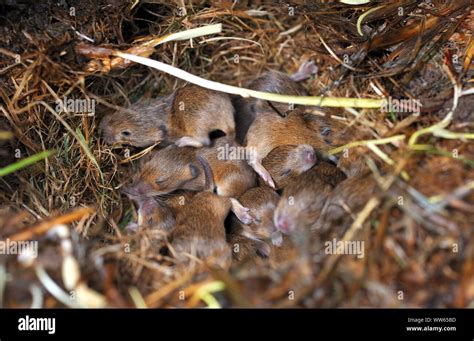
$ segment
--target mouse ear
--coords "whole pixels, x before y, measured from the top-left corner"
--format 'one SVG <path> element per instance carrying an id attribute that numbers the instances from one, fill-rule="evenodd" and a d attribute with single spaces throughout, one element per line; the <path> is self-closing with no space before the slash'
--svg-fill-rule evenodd
<path id="1" fill-rule="evenodd" d="M 191 175 L 193 179 L 199 176 L 200 172 L 199 168 L 194 164 L 190 164 L 189 167 Z"/>

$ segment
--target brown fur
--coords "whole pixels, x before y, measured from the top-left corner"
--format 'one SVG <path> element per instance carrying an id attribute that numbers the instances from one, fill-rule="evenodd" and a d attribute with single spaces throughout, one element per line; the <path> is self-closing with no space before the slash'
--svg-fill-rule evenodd
<path id="1" fill-rule="evenodd" d="M 309 145 L 283 145 L 275 148 L 262 160 L 262 164 L 272 177 L 275 183 L 277 189 L 284 188 L 290 180 L 301 174 L 311 168 L 316 163 L 316 157 L 314 149 Z M 308 154 L 314 155 L 314 161 L 308 158 Z"/>
<path id="2" fill-rule="evenodd" d="M 337 167 L 332 164 L 327 162 L 321 161 L 314 166 L 311 171 L 317 172 L 323 181 L 329 184 L 333 187 L 335 187 L 347 178 L 345 174 Z"/>
<path id="3" fill-rule="evenodd" d="M 279 146 L 286 145 L 310 144 L 315 150 L 324 152 L 328 150 L 344 143 L 345 138 L 350 135 L 341 130 L 334 130 L 335 124 L 327 118 L 303 113 L 298 111 L 293 111 L 285 119 L 276 115 L 259 115 L 249 129 L 246 139 L 246 148 L 252 148 L 256 153 L 256 159 L 261 160 L 267 156 L 271 151 Z M 342 128 L 339 124 L 335 126 Z M 326 135 L 330 132 L 330 136 Z"/>
<path id="4" fill-rule="evenodd" d="M 270 71 L 257 78 L 250 84 L 249 88 L 259 91 L 278 94 L 297 95 L 303 96 L 307 94 L 306 90 L 299 84 L 293 80 L 292 80 L 290 76 L 284 73 L 276 71 Z M 256 99 L 252 99 L 256 106 L 257 111 L 262 110 L 269 110 L 272 108 L 267 101 Z M 272 106 L 282 113 L 286 113 L 289 109 L 289 103 L 270 102 Z"/>
<path id="5" fill-rule="evenodd" d="M 209 258 L 212 264 L 227 269 L 230 265 L 231 252 L 226 240 L 224 221 L 228 214 L 231 206 L 228 198 L 222 197 L 209 192 L 202 192 L 195 195 L 188 205 L 184 206 L 177 218 L 175 230 L 171 233 L 172 247 L 179 253 L 185 252 L 190 253 L 194 253 L 198 258 L 205 259 Z"/>
<path id="6" fill-rule="evenodd" d="M 235 119 L 237 131 L 237 139 L 239 142 L 243 142 L 249 128 L 255 119 L 256 116 L 262 112 L 268 112 L 272 115 L 278 115 L 278 113 L 265 101 L 253 98 L 237 98 L 235 102 L 236 108 L 236 112 Z M 259 91 L 281 94 L 294 95 L 305 95 L 307 94 L 303 87 L 294 81 L 286 74 L 276 71 L 271 71 L 265 73 L 254 80 L 247 86 L 248 88 Z M 286 113 L 289 109 L 289 104 L 272 102 L 272 106 L 277 109 L 280 113 Z"/>
<path id="7" fill-rule="evenodd" d="M 275 229 L 273 222 L 273 214 L 279 200 L 279 195 L 268 186 L 262 186 L 258 187 L 255 187 L 247 191 L 241 196 L 239 198 L 239 202 L 246 207 L 250 209 L 250 213 L 255 221 L 245 227 L 250 229 L 256 238 L 266 239 L 270 238 L 271 234 Z"/>
<path id="8" fill-rule="evenodd" d="M 273 190 L 267 186 L 255 187 L 247 191 L 239 198 L 239 202 L 246 207 L 250 209 L 250 214 L 254 219 L 252 223 L 245 225 L 233 216 L 231 223 L 231 231 L 228 237 L 229 242 L 233 248 L 235 243 L 239 245 L 238 252 L 233 251 L 234 259 L 240 262 L 249 260 L 250 258 L 258 255 L 264 257 L 268 256 L 270 251 L 271 235 L 276 229 L 273 223 L 273 214 L 279 199 L 278 194 Z"/>
<path id="9" fill-rule="evenodd" d="M 257 251 L 258 247 L 257 248 L 258 241 L 249 238 L 242 235 L 238 233 L 229 233 L 227 236 L 227 242 L 232 250 L 232 257 L 234 261 L 238 263 L 242 263 L 250 261 L 254 259 L 257 255 Z"/>
<path id="10" fill-rule="evenodd" d="M 140 172 L 136 177 L 134 184 L 130 189 L 137 195 L 153 196 L 172 192 L 178 190 L 186 190 L 201 191 L 205 189 L 205 180 L 204 169 L 196 156 L 200 155 L 206 159 L 212 171 L 217 194 L 230 197 L 237 197 L 255 185 L 256 177 L 252 170 L 244 160 L 219 160 L 219 147 L 223 147 L 227 143 L 234 145 L 231 138 L 223 137 L 217 139 L 213 147 L 197 149 L 189 147 L 179 147 L 172 145 L 157 151 L 143 165 Z"/>
<path id="11" fill-rule="evenodd" d="M 189 203 L 192 199 L 196 193 L 196 192 L 192 191 L 188 191 L 182 190 L 184 191 L 177 191 L 170 195 L 165 196 L 162 200 L 168 205 L 170 209 L 175 216 L 179 215 L 178 214 L 181 210 L 183 206 L 189 204 Z"/>
<path id="12" fill-rule="evenodd" d="M 298 246 L 296 246 L 294 242 L 288 237 L 284 237 L 283 240 L 282 245 L 279 246 L 271 245 L 271 250 L 269 260 L 271 264 L 278 267 L 285 264 L 289 264 L 294 263 L 297 257 L 299 257 L 299 251 Z"/>
<path id="13" fill-rule="evenodd" d="M 144 99 L 137 102 L 126 109 L 120 110 L 111 115 L 105 116 L 100 123 L 100 129 L 105 142 L 109 144 L 119 143 L 128 144 L 139 147 L 145 147 L 160 141 L 167 143 L 175 141 L 184 136 L 192 137 L 206 145 L 210 145 L 209 132 L 220 130 L 228 136 L 235 137 L 235 125 L 233 117 L 234 110 L 227 94 L 213 91 L 192 84 L 188 84 L 176 90 L 173 94 L 152 99 Z"/>
<path id="14" fill-rule="evenodd" d="M 148 198 L 143 201 L 139 207 L 138 212 L 138 225 L 148 228 L 156 228 L 161 229 L 165 231 L 171 231 L 175 224 L 175 218 L 172 211 L 168 205 L 161 201 L 157 200 L 153 198 Z"/>
<path id="15" fill-rule="evenodd" d="M 171 110 L 168 120 L 169 129 L 171 136 L 175 139 L 185 136 L 189 136 L 203 142 L 204 145 L 210 145 L 209 133 L 216 130 L 220 130 L 230 137 L 235 137 L 235 125 L 233 117 L 234 110 L 229 97 L 227 94 L 206 89 L 193 84 L 189 84 L 175 91 L 172 103 Z"/>
<path id="16" fill-rule="evenodd" d="M 108 144 L 116 144 L 114 143 L 127 144 L 139 147 L 146 147 L 160 141 L 168 142 L 167 116 L 170 109 L 169 99 L 166 97 L 161 97 L 150 99 L 143 99 L 133 104 L 128 108 L 116 112 L 103 118 L 99 126 L 104 141 Z"/>
<path id="17" fill-rule="evenodd" d="M 199 191 L 204 189 L 205 179 L 202 167 L 196 157 L 196 149 L 189 147 L 180 148 L 173 145 L 167 147 L 153 152 L 149 160 L 143 164 L 140 172 L 135 177 L 133 185 L 128 190 L 132 195 L 141 196 L 153 196 L 170 193 L 176 190 L 188 190 Z"/>
<path id="18" fill-rule="evenodd" d="M 297 229 L 308 228 L 315 224 L 320 215 L 324 205 L 333 188 L 331 184 L 325 181 L 326 176 L 322 176 L 316 166 L 314 168 L 304 173 L 292 180 L 284 190 L 275 212 L 274 219 L 275 224 L 278 229 L 285 233 L 290 233 Z M 288 227 L 282 227 L 281 221 L 285 221 Z"/>
<path id="19" fill-rule="evenodd" d="M 230 147 L 241 147 L 230 138 L 228 137 L 222 137 L 215 140 L 214 146 L 211 148 L 204 148 L 200 150 L 200 154 L 206 159 L 211 168 L 216 188 L 216 193 L 220 195 L 232 197 L 237 197 L 256 184 L 256 176 L 245 160 L 230 160 L 222 159 L 224 149 L 226 144 Z"/>
<path id="20" fill-rule="evenodd" d="M 356 212 L 361 209 L 374 194 L 377 188 L 376 182 L 370 171 L 365 173 L 356 175 L 340 183 L 330 195 L 327 200 L 321 216 L 321 221 L 325 223 L 333 222 L 338 220 L 349 214 L 344 208 L 343 205 L 349 208 L 351 212 Z"/>

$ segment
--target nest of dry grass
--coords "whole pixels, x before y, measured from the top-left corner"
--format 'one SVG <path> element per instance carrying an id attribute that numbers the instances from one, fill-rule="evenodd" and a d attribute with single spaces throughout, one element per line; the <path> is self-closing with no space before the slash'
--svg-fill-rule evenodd
<path id="1" fill-rule="evenodd" d="M 357 21 L 361 15 L 382 2 L 358 6 L 321 2 L 274 3 L 186 2 L 184 9 L 174 4 L 124 3 L 111 0 L 98 1 L 70 1 L 28 5 L 15 1 L 3 6 L 0 18 L 0 131 L 11 132 L 14 137 L 0 140 L 0 168 L 45 150 L 55 153 L 45 159 L 0 178 L 0 235 L 2 239 L 39 241 L 38 257 L 34 262 L 22 261 L 14 254 L 0 257 L 0 303 L 7 307 L 45 306 L 76 306 L 46 284 L 48 276 L 66 295 L 79 296 L 81 305 L 123 307 L 137 306 L 160 307 L 180 306 L 337 307 L 467 307 L 474 303 L 474 192 L 474 146 L 468 134 L 474 128 L 473 95 L 459 97 L 448 130 L 457 134 L 447 139 L 430 133 L 420 136 L 417 142 L 425 147 L 416 149 L 407 142 L 414 133 L 439 122 L 453 109 L 454 84 L 464 90 L 472 88 L 473 14 L 469 1 L 433 1 L 431 6 L 420 1 L 402 0 L 367 15 L 358 29 Z M 224 24 L 220 35 L 160 45 L 151 57 L 208 79 L 240 87 L 266 70 L 295 71 L 304 60 L 313 60 L 319 68 L 318 76 L 303 83 L 310 94 L 328 96 L 378 98 L 387 96 L 420 100 L 424 105 L 421 113 L 339 108 L 314 110 L 344 124 L 369 131 L 374 140 L 402 134 L 407 139 L 379 147 L 391 161 L 376 195 L 359 211 L 348 215 L 336 236 L 365 241 L 365 258 L 296 252 L 285 259 L 267 261 L 260 259 L 233 267 L 229 273 L 214 270 L 199 261 L 192 270 L 179 271 L 171 258 L 160 253 L 159 246 L 166 239 L 154 230 L 127 236 L 122 230 L 133 214 L 133 205 L 119 190 L 137 168 L 136 162 L 125 162 L 127 149 L 111 149 L 100 140 L 97 126 L 103 116 L 140 98 L 172 91 L 178 79 L 145 66 L 135 65 L 98 72 L 84 71 L 89 59 L 76 53 L 77 45 L 83 42 L 124 51 L 134 46 L 138 37 L 159 36 L 213 23 Z M 94 116 L 56 111 L 57 102 L 65 97 L 96 101 Z M 365 147 L 360 147 L 372 159 L 380 158 Z"/>

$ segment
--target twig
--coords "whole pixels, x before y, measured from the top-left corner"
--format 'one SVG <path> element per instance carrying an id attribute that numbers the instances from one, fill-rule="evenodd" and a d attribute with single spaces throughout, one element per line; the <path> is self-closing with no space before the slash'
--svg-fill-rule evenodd
<path id="1" fill-rule="evenodd" d="M 144 65 L 151 67 L 191 83 L 213 90 L 241 96 L 245 98 L 252 97 L 269 101 L 302 105 L 309 105 L 325 107 L 344 107 L 367 108 L 380 108 L 383 103 L 382 99 L 351 98 L 339 97 L 305 96 L 297 96 L 283 95 L 253 90 L 229 85 L 209 80 L 202 78 L 170 65 L 152 59 L 139 56 L 118 51 L 114 51 L 113 55 Z"/>
<path id="2" fill-rule="evenodd" d="M 13 241 L 20 241 L 32 239 L 33 237 L 42 235 L 55 226 L 61 224 L 67 224 L 71 222 L 90 215 L 95 212 L 92 208 L 86 207 L 82 207 L 70 213 L 57 217 L 43 221 L 36 225 L 23 231 L 21 231 L 7 238 Z"/>
<path id="3" fill-rule="evenodd" d="M 405 135 L 398 135 L 390 137 L 380 139 L 370 140 L 354 141 L 339 147 L 337 147 L 328 151 L 328 154 L 331 155 L 337 154 L 347 149 L 348 149 L 360 146 L 366 146 L 370 144 L 373 145 L 377 145 L 391 143 L 398 141 L 404 140 L 405 139 Z"/>

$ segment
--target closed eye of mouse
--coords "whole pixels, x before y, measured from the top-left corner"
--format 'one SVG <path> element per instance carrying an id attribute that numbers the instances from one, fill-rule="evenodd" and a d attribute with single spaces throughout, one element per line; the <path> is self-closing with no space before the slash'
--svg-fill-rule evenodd
<path id="1" fill-rule="evenodd" d="M 320 133 L 321 135 L 326 136 L 327 136 L 332 132 L 330 127 L 325 126 L 321 128 Z"/>
<path id="2" fill-rule="evenodd" d="M 250 210 L 253 212 L 251 212 L 253 216 L 254 220 L 254 223 L 257 224 L 261 224 L 262 222 L 262 217 L 258 214 L 254 212 L 256 210 Z"/>
<path id="3" fill-rule="evenodd" d="M 198 191 L 202 190 L 204 183 L 204 179 L 201 167 L 196 159 L 194 147 L 180 148 L 174 145 L 170 145 L 162 149 L 152 152 L 150 157 L 142 164 L 139 174 L 137 174 L 133 187 L 143 183 L 142 187 L 146 187 L 147 192 L 145 196 L 154 196 L 172 192 L 179 189 L 185 190 Z"/>
<path id="4" fill-rule="evenodd" d="M 176 190 L 186 186 L 186 184 L 198 178 L 201 174 L 200 170 L 197 165 L 192 163 L 185 167 L 180 171 L 181 176 L 177 176 L 176 172 L 171 172 L 168 174 L 157 177 L 154 181 L 153 187 L 158 191 L 168 192 Z"/>
<path id="5" fill-rule="evenodd" d="M 189 170 L 191 177 L 191 179 L 194 179 L 198 177 L 200 173 L 198 166 L 194 164 L 190 164 L 189 166 Z"/>
<path id="6" fill-rule="evenodd" d="M 161 188 L 165 189 L 176 186 L 172 182 L 176 182 L 175 175 L 176 174 L 171 174 L 167 175 L 164 175 L 160 176 L 154 181 L 157 186 Z M 184 169 L 183 180 L 182 182 L 185 183 L 192 180 L 196 179 L 200 174 L 199 168 L 195 165 L 190 163 L 188 169 Z"/>
<path id="7" fill-rule="evenodd" d="M 159 179 L 155 180 L 155 183 L 160 186 L 164 184 L 168 179 L 164 178 L 157 178 Z"/>

